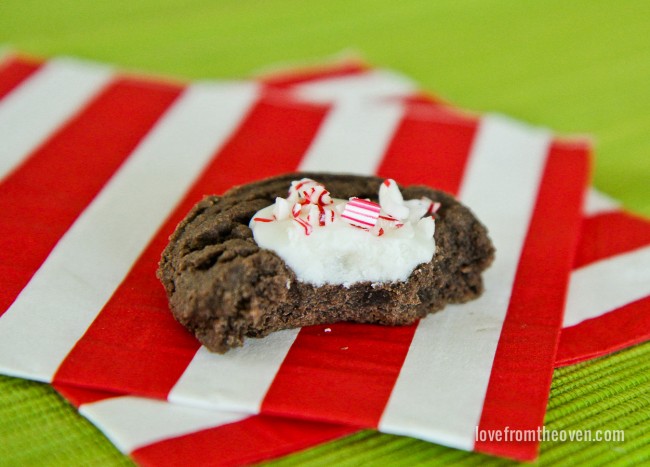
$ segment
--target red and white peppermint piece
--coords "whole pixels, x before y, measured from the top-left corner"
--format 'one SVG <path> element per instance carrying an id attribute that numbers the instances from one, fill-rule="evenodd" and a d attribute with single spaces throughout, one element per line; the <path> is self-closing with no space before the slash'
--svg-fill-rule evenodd
<path id="1" fill-rule="evenodd" d="M 404 201 L 404 205 L 407 206 L 410 211 L 409 220 L 412 222 L 416 222 L 422 217 L 435 214 L 437 212 L 441 205 L 439 202 L 435 202 L 427 197 L 422 197 L 419 199 L 415 199 Z"/>
<path id="2" fill-rule="evenodd" d="M 399 228 L 404 226 L 404 223 L 398 219 L 392 216 L 388 215 L 380 215 L 378 219 L 379 219 L 379 223 L 387 227 Z"/>
<path id="3" fill-rule="evenodd" d="M 431 214 L 432 215 L 436 213 L 438 213 L 437 212 L 441 206 L 441 203 L 439 202 L 434 202 L 432 200 L 429 209 L 427 210 L 427 214 Z"/>
<path id="4" fill-rule="evenodd" d="M 380 185 L 379 192 L 379 201 L 382 209 L 391 216 L 401 220 L 408 218 L 410 213 L 409 208 L 405 206 L 403 197 L 396 182 L 391 179 L 387 179 Z"/>
<path id="5" fill-rule="evenodd" d="M 333 224 L 336 219 L 336 214 L 333 208 L 325 208 L 325 213 L 326 213 L 325 217 L 325 221 L 326 225 Z"/>
<path id="6" fill-rule="evenodd" d="M 308 178 L 304 178 L 300 180 L 292 182 L 289 191 L 289 195 L 288 199 L 292 201 L 304 200 L 307 203 L 319 205 L 325 205 L 332 204 L 333 201 L 328 190 L 320 183 Z"/>
<path id="7" fill-rule="evenodd" d="M 358 198 L 351 198 L 349 202 L 346 204 L 341 216 L 345 221 L 355 226 L 369 229 L 375 226 L 379 217 L 381 209 L 380 205 L 371 201 Z"/>
<path id="8" fill-rule="evenodd" d="M 329 191 L 326 190 L 324 186 L 319 184 L 319 185 L 310 186 L 309 188 L 302 191 L 302 195 L 309 203 L 321 206 L 330 204 L 334 203 L 330 195 Z"/>
<path id="9" fill-rule="evenodd" d="M 313 180 L 308 178 L 304 178 L 297 181 L 292 181 L 288 191 L 288 200 L 292 201 L 296 201 L 300 198 L 300 194 L 303 189 L 307 185 L 311 183 L 317 183 Z"/>
<path id="10" fill-rule="evenodd" d="M 289 202 L 283 198 L 277 197 L 275 201 L 273 212 L 274 217 L 279 220 L 282 220 L 290 217 L 291 213 L 291 208 Z"/>
<path id="11" fill-rule="evenodd" d="M 309 208 L 306 219 L 309 224 L 315 227 L 318 226 L 322 227 L 333 223 L 336 219 L 336 214 L 333 208 L 319 205 L 307 205 Z"/>
<path id="12" fill-rule="evenodd" d="M 310 205 L 309 214 L 308 212 L 307 219 L 308 223 L 313 226 L 325 226 L 326 222 L 326 212 L 324 207 L 320 205 Z"/>
<path id="13" fill-rule="evenodd" d="M 291 213 L 294 218 L 298 218 L 301 214 L 302 210 L 302 205 L 299 203 L 294 203 L 291 209 Z"/>
<path id="14" fill-rule="evenodd" d="M 304 234 L 308 236 L 309 235 L 311 234 L 313 230 L 313 226 L 309 224 L 310 223 L 306 220 L 298 217 L 293 219 L 303 230 Z"/>
<path id="15" fill-rule="evenodd" d="M 435 231 L 435 221 L 433 217 L 429 216 L 428 217 L 424 217 L 419 220 L 416 225 L 415 230 L 425 238 L 433 238 Z"/>

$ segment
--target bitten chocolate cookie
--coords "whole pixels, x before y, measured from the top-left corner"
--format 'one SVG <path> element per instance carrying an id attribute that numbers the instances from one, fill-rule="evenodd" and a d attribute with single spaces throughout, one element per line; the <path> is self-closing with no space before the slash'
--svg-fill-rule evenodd
<path id="1" fill-rule="evenodd" d="M 494 249 L 485 228 L 469 210 L 448 194 L 423 186 L 408 186 L 399 190 L 394 182 L 374 177 L 318 173 L 292 173 L 233 188 L 222 196 L 210 196 L 198 203 L 178 226 L 162 256 L 157 274 L 165 288 L 173 315 L 210 350 L 222 353 L 243 343 L 245 337 L 261 337 L 282 329 L 343 321 L 389 325 L 406 325 L 450 303 L 461 303 L 478 297 L 483 289 L 481 274 L 493 261 Z"/>

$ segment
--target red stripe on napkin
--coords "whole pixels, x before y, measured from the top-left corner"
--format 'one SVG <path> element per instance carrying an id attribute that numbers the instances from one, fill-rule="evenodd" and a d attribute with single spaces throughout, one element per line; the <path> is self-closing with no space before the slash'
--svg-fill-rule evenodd
<path id="1" fill-rule="evenodd" d="M 87 404 L 121 396 L 121 394 L 106 391 L 94 390 L 73 386 L 58 384 L 53 384 L 54 389 L 67 399 L 72 404 L 77 408 L 84 404 Z"/>
<path id="2" fill-rule="evenodd" d="M 565 293 L 579 231 L 579 211 L 587 182 L 589 151 L 587 147 L 568 145 L 556 142 L 552 145 L 545 169 L 544 182 L 541 186 L 519 264 L 506 319 L 503 326 L 493 365 L 478 430 L 504 430 L 507 425 L 512 429 L 530 430 L 542 426 L 551 382 L 554 352 L 548 350 L 556 347 L 562 315 L 556 311 L 563 308 Z M 477 451 L 524 460 L 534 460 L 537 455 L 538 442 L 495 441 L 476 441 L 475 447 Z M 555 222 L 564 227 L 557 229 L 551 228 Z M 530 307 L 534 304 L 537 313 L 531 314 Z M 554 293 L 540 294 L 540 290 L 548 290 Z"/>
<path id="3" fill-rule="evenodd" d="M 3 286 L 0 290 L 0 316 L 8 308 L 48 255 L 56 243 L 133 149 L 142 137 L 177 96 L 179 88 L 130 79 L 123 79 L 112 84 L 82 111 L 5 179 L 0 192 L 0 209 L 3 214 L 0 220 L 5 241 L 4 247 L 0 251 L 0 273 L 3 277 Z"/>
<path id="4" fill-rule="evenodd" d="M 378 171 L 381 176 L 394 178 L 398 183 L 406 185 L 415 184 L 426 184 L 455 195 L 458 191 L 478 123 L 476 119 L 446 116 L 441 121 L 431 120 L 431 115 L 444 111 L 433 110 L 428 104 L 428 120 L 411 118 L 405 118 L 396 134 Z M 416 111 L 411 112 L 417 116 Z"/>
<path id="5" fill-rule="evenodd" d="M 555 367 L 562 367 L 605 355 L 647 341 L 650 337 L 650 297 L 646 297 L 592 319 L 586 320 L 576 325 L 562 329 L 555 363 Z"/>
<path id="6" fill-rule="evenodd" d="M 16 57 L 11 57 L 4 60 L 0 65 L 0 99 L 1 99 L 24 81 L 41 67 L 41 63 L 39 62 Z"/>
<path id="7" fill-rule="evenodd" d="M 574 267 L 578 268 L 602 259 L 637 249 L 650 244 L 650 222 L 634 215 L 620 211 L 598 214 L 584 219 L 582 225 L 582 233 L 581 240 L 578 246 Z"/>
<path id="8" fill-rule="evenodd" d="M 220 193 L 238 184 L 295 170 L 325 114 L 325 107 L 292 105 L 278 106 L 259 103 L 250 113 L 238 131 L 211 163 L 158 232 L 98 317 L 61 365 L 54 378 L 56 382 L 110 389 L 164 399 L 190 362 L 200 344 L 175 322 L 169 310 L 165 294 L 155 274 L 158 262 L 171 234 L 193 205 L 207 194 Z M 133 329 L 128 340 L 123 334 Z"/>
<path id="9" fill-rule="evenodd" d="M 326 421 L 344 421 L 360 427 L 375 427 L 378 423 L 399 372 L 415 330 L 415 325 L 390 328 L 379 326 L 345 323 L 339 323 L 334 325 L 307 327 L 301 330 L 266 395 L 261 408 L 262 413 L 277 414 L 302 418 L 306 415 Z M 323 332 L 326 327 L 332 330 L 327 333 Z"/>
<path id="10" fill-rule="evenodd" d="M 130 454 L 139 465 L 154 467 L 176 465 L 208 466 L 241 466 L 288 454 L 352 433 L 354 429 L 349 427 L 292 420 L 285 420 L 260 416 L 253 416 L 241 421 L 162 441 L 137 449 Z"/>
<path id="11" fill-rule="evenodd" d="M 330 64 L 323 66 L 318 66 L 274 72 L 259 76 L 258 79 L 264 84 L 270 87 L 281 89 L 309 82 L 326 79 L 361 74 L 369 70 L 369 66 L 359 60 L 347 60 L 337 63 Z"/>

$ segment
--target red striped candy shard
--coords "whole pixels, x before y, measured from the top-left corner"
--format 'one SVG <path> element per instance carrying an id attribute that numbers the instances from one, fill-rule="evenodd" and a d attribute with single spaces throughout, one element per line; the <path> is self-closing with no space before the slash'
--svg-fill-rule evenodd
<path id="1" fill-rule="evenodd" d="M 371 228 L 376 225 L 381 209 L 379 204 L 366 200 L 358 198 L 351 198 L 349 202 L 345 206 L 341 218 L 352 225 L 364 228 Z"/>

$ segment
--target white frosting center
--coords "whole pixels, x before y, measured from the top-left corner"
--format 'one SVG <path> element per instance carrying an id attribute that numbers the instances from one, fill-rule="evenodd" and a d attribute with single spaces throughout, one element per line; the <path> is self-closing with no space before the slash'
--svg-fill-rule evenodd
<path id="1" fill-rule="evenodd" d="M 374 227 L 361 226 L 347 219 L 345 209 L 350 201 L 327 198 L 328 204 L 313 203 L 292 192 L 287 199 L 278 198 L 275 204 L 267 207 L 256 213 L 250 223 L 255 240 L 260 247 L 273 251 L 293 270 L 299 280 L 318 286 L 327 284 L 349 285 L 365 281 L 375 283 L 406 281 L 417 265 L 430 261 L 435 253 L 435 242 L 433 236 L 435 226 L 433 216 L 421 217 L 438 208 L 426 198 L 404 202 L 394 194 L 398 186 L 391 180 L 380 188 L 381 211 Z M 400 218 L 386 210 L 399 213 Z"/>

